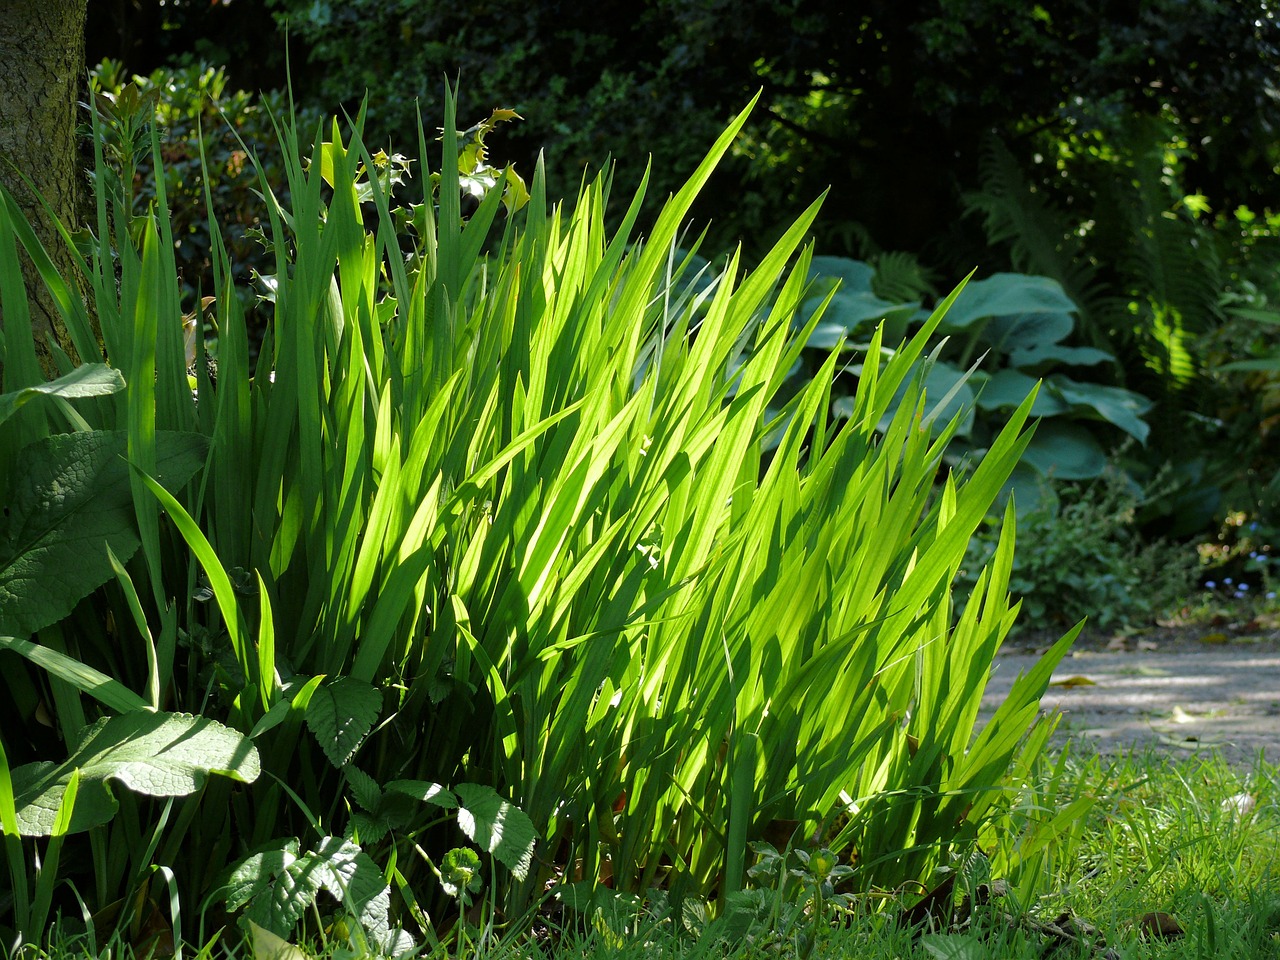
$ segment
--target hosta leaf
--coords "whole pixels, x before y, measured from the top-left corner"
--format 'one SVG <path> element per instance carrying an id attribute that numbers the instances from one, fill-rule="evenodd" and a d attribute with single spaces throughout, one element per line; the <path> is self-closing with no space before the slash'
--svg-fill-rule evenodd
<path id="1" fill-rule="evenodd" d="M 912 307 L 881 299 L 868 291 L 847 292 L 842 290 L 833 295 L 823 315 L 806 341 L 806 347 L 815 349 L 828 350 L 835 346 L 841 338 L 847 336 L 862 324 L 877 321 L 897 310 Z M 818 299 L 811 299 L 797 311 L 793 323 L 798 328 L 804 327 L 822 301 Z"/>
<path id="2" fill-rule="evenodd" d="M 987 378 L 977 396 L 976 403 L 979 408 L 985 410 L 1016 409 L 1037 385 L 1037 379 L 1015 370 L 1001 369 Z M 1031 409 L 1031 417 L 1055 416 L 1068 412 L 1071 408 L 1064 400 L 1046 390 L 1040 390 Z"/>
<path id="3" fill-rule="evenodd" d="M 532 822 L 526 814 L 505 800 L 490 787 L 476 784 L 462 783 L 455 788 L 461 804 L 458 813 L 458 824 L 468 837 L 510 869 L 515 878 L 522 880 L 527 876 L 537 835 Z"/>
<path id="4" fill-rule="evenodd" d="M 1077 312 L 1076 304 L 1066 295 L 1059 282 L 1050 278 L 1011 273 L 999 273 L 982 280 L 970 282 L 948 311 L 944 323 L 947 329 L 963 329 L 979 319 L 1027 314 L 1068 314 Z"/>
<path id="5" fill-rule="evenodd" d="M 1075 326 L 1074 318 L 1066 312 L 1052 313 L 1035 313 L 993 317 L 983 331 L 984 339 L 998 351 L 1007 353 L 1053 347 L 1072 333 Z"/>
<path id="6" fill-rule="evenodd" d="M 1062 376 L 1054 376 L 1047 381 L 1053 390 L 1078 411 L 1088 410 L 1130 434 L 1141 443 L 1145 443 L 1151 427 L 1141 418 L 1153 407 L 1153 402 L 1141 395 L 1122 388 L 1078 382 Z"/>
<path id="7" fill-rule="evenodd" d="M 1105 451 L 1088 430 L 1076 423 L 1054 420 L 1041 423 L 1023 456 L 1023 462 L 1032 465 L 1045 476 L 1067 480 L 1090 479 L 1101 475 L 1108 463 Z"/>
<path id="8" fill-rule="evenodd" d="M 1041 371 L 1057 364 L 1064 364 L 1074 366 L 1089 366 L 1115 359 L 1112 354 L 1092 347 L 1072 347 L 1054 343 L 1048 343 L 1013 350 L 1009 357 L 1010 365 L 1019 369 Z"/>
<path id="9" fill-rule="evenodd" d="M 19 408 L 34 399 L 44 396 L 72 399 L 76 398 L 109 395 L 125 388 L 125 381 L 120 372 L 104 364 L 84 364 L 56 380 L 0 395 L 0 423 L 4 422 Z"/>
<path id="10" fill-rule="evenodd" d="M 23 468 L 16 480 L 7 511 L 0 519 L 0 633 L 24 637 L 68 615 L 76 603 L 114 575 L 105 549 L 108 545 L 122 563 L 133 555 L 140 543 L 136 529 L 127 455 L 127 437 L 123 431 L 87 431 L 51 436 L 28 446 L 19 455 Z M 157 435 L 158 456 L 157 477 L 167 489 L 176 490 L 194 475 L 202 464 L 208 440 L 196 434 L 162 432 Z"/>
<path id="11" fill-rule="evenodd" d="M 348 677 L 339 677 L 322 684 L 312 695 L 306 711 L 306 723 L 330 761 L 336 768 L 342 768 L 349 762 L 376 721 L 382 706 L 382 697 L 379 691 L 368 683 Z"/>
<path id="12" fill-rule="evenodd" d="M 103 719 L 85 729 L 73 754 L 60 764 L 44 762 L 20 766 L 11 773 L 21 834 L 46 837 L 52 830 L 59 804 L 73 770 L 79 769 L 80 785 L 70 830 L 76 833 L 109 821 L 118 809 L 109 781 L 113 780 L 140 794 L 167 797 L 186 796 L 200 789 L 210 774 L 218 773 L 249 784 L 258 778 L 261 766 L 256 748 L 242 734 L 210 719 L 188 715 L 140 711 Z"/>
<path id="13" fill-rule="evenodd" d="M 875 267 L 863 261 L 838 256 L 818 255 L 811 258 L 808 274 L 810 279 L 828 278 L 839 279 L 844 291 L 870 290 L 875 273 Z"/>

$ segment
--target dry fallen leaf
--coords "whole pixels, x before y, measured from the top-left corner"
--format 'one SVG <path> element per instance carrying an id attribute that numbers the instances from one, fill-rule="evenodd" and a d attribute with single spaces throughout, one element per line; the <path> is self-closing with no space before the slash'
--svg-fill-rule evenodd
<path id="1" fill-rule="evenodd" d="M 1191 723 L 1196 722 L 1198 718 L 1192 714 L 1175 705 L 1172 710 L 1170 718 L 1171 722 L 1181 724 Z"/>
<path id="2" fill-rule="evenodd" d="M 1153 641 L 1145 640 L 1139 640 L 1137 643 L 1137 650 L 1143 652 L 1155 651 L 1159 649 L 1159 644 Z"/>
<path id="3" fill-rule="evenodd" d="M 1137 924 L 1140 932 L 1144 935 L 1167 940 L 1176 939 L 1183 936 L 1184 932 L 1179 923 L 1171 915 L 1161 912 L 1150 912 L 1145 914 L 1139 919 Z"/>
<path id="4" fill-rule="evenodd" d="M 1096 681 L 1083 676 L 1076 675 L 1065 679 L 1051 682 L 1050 686 L 1066 688 L 1072 688 L 1084 686 L 1096 686 Z"/>
<path id="5" fill-rule="evenodd" d="M 1223 800 L 1222 805 L 1223 810 L 1242 817 L 1250 814 L 1255 809 L 1257 802 L 1255 797 L 1247 793 L 1239 793 Z"/>
<path id="6" fill-rule="evenodd" d="M 1214 632 L 1205 635 L 1200 638 L 1200 642 L 1205 644 L 1218 645 L 1228 643 L 1228 638 L 1226 634 L 1221 632 Z"/>

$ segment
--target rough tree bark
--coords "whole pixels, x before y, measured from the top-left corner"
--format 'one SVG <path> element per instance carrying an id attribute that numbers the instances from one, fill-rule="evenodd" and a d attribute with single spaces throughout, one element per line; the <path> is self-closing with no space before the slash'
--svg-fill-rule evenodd
<path id="1" fill-rule="evenodd" d="M 79 203 L 83 177 L 75 139 L 78 94 L 85 76 L 84 51 L 84 26 L 88 0 L 0 0 L 0 181 L 14 195 L 64 276 L 74 276 L 74 263 L 40 203 L 24 183 L 19 171 L 31 180 L 64 224 L 79 223 Z M 49 342 L 51 336 L 75 359 L 67 333 L 56 308 L 29 260 L 21 254 L 37 351 L 47 375 L 54 371 Z M 0 331 L 5 319 L 0 311 Z"/>

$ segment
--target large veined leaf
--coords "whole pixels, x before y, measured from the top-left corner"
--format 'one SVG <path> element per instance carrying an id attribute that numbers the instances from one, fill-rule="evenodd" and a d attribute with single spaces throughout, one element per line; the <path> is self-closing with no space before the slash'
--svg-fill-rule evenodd
<path id="1" fill-rule="evenodd" d="M 455 789 L 461 805 L 458 811 L 458 824 L 468 837 L 510 869 L 515 878 L 522 880 L 526 877 L 531 861 L 537 834 L 532 822 L 526 814 L 505 800 L 490 787 L 471 783 L 458 784 Z"/>
<path id="2" fill-rule="evenodd" d="M 20 766 L 11 772 L 19 829 L 24 836 L 50 836 L 58 809 L 72 772 L 79 770 L 79 789 L 69 832 L 79 832 L 110 821 L 118 808 L 110 780 L 144 795 L 162 797 L 186 796 L 200 789 L 211 774 L 219 774 L 248 784 L 256 780 L 261 770 L 257 748 L 242 734 L 210 719 L 181 714 L 138 711 L 103 719 L 85 729 L 73 753 L 63 763 L 40 762 Z"/>
<path id="3" fill-rule="evenodd" d="M 339 677 L 321 685 L 311 696 L 306 712 L 307 725 L 333 765 L 340 769 L 349 762 L 377 720 L 382 708 L 382 697 L 379 691 L 368 683 L 349 677 Z"/>
<path id="4" fill-rule="evenodd" d="M 1077 411 L 1092 411 L 1096 416 L 1113 424 L 1131 435 L 1141 443 L 1145 443 L 1150 430 L 1149 426 L 1142 418 L 1154 405 L 1148 398 L 1122 388 L 1095 384 L 1082 383 L 1063 376 L 1053 376 L 1048 381 L 1050 388 Z"/>
<path id="5" fill-rule="evenodd" d="M 1011 353 L 1052 348 L 1070 335 L 1075 327 L 1075 321 L 1070 313 L 1064 312 L 1048 313 L 1038 313 L 1000 315 L 991 318 L 983 331 L 983 337 L 996 351 Z"/>
<path id="6" fill-rule="evenodd" d="M 1045 476 L 1065 480 L 1091 479 L 1101 475 L 1107 466 L 1106 452 L 1088 430 L 1076 423 L 1053 420 L 1042 422 L 1023 456 L 1023 461 L 1033 466 Z"/>
<path id="7" fill-rule="evenodd" d="M 125 388 L 125 380 L 119 371 L 104 364 L 84 364 L 55 380 L 0 395 L 0 424 L 6 420 L 21 407 L 32 400 L 42 397 L 61 397 L 67 399 L 109 395 Z"/>
<path id="8" fill-rule="evenodd" d="M 1057 281 L 1050 278 L 1010 273 L 997 273 L 986 279 L 969 283 L 961 295 L 947 312 L 944 327 L 948 329 L 962 329 L 983 318 L 1031 314 L 1069 314 L 1078 311 L 1076 306 Z"/>
<path id="9" fill-rule="evenodd" d="M 76 603 L 114 575 L 106 549 L 107 545 L 123 563 L 139 548 L 127 460 L 127 437 L 123 431 L 90 431 L 50 436 L 27 447 L 19 454 L 24 468 L 16 480 L 7 511 L 0 519 L 0 633 L 24 637 L 68 615 Z M 208 440 L 196 434 L 162 432 L 157 435 L 157 477 L 166 488 L 176 490 L 196 473 L 202 464 Z"/>
<path id="10" fill-rule="evenodd" d="M 1013 350 L 1009 356 L 1009 363 L 1018 369 L 1040 371 L 1059 364 L 1074 366 L 1090 366 L 1114 360 L 1114 356 L 1097 348 L 1065 346 L 1057 343 L 1047 343 Z"/>
<path id="11" fill-rule="evenodd" d="M 987 377 L 981 385 L 976 402 L 979 409 L 988 410 L 1016 409 L 1037 385 L 1036 378 L 1016 370 L 1004 368 Z M 1055 416 L 1069 411 L 1071 406 L 1048 390 L 1040 390 L 1030 411 L 1033 417 Z"/>

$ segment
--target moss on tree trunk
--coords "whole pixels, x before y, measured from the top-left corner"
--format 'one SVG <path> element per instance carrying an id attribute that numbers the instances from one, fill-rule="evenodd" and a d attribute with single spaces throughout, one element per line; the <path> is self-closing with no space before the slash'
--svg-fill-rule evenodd
<path id="1" fill-rule="evenodd" d="M 84 60 L 84 25 L 88 0 L 0 0 L 0 182 L 12 192 L 65 278 L 75 276 L 74 260 L 59 238 L 42 204 L 22 180 L 26 176 L 64 224 L 78 223 L 83 176 L 76 143 L 77 102 L 86 74 Z M 28 257 L 21 253 L 37 353 L 47 376 L 55 370 L 49 342 L 52 337 L 70 356 L 75 356 L 59 313 Z M 3 309 L 0 305 L 0 331 L 4 322 Z"/>

